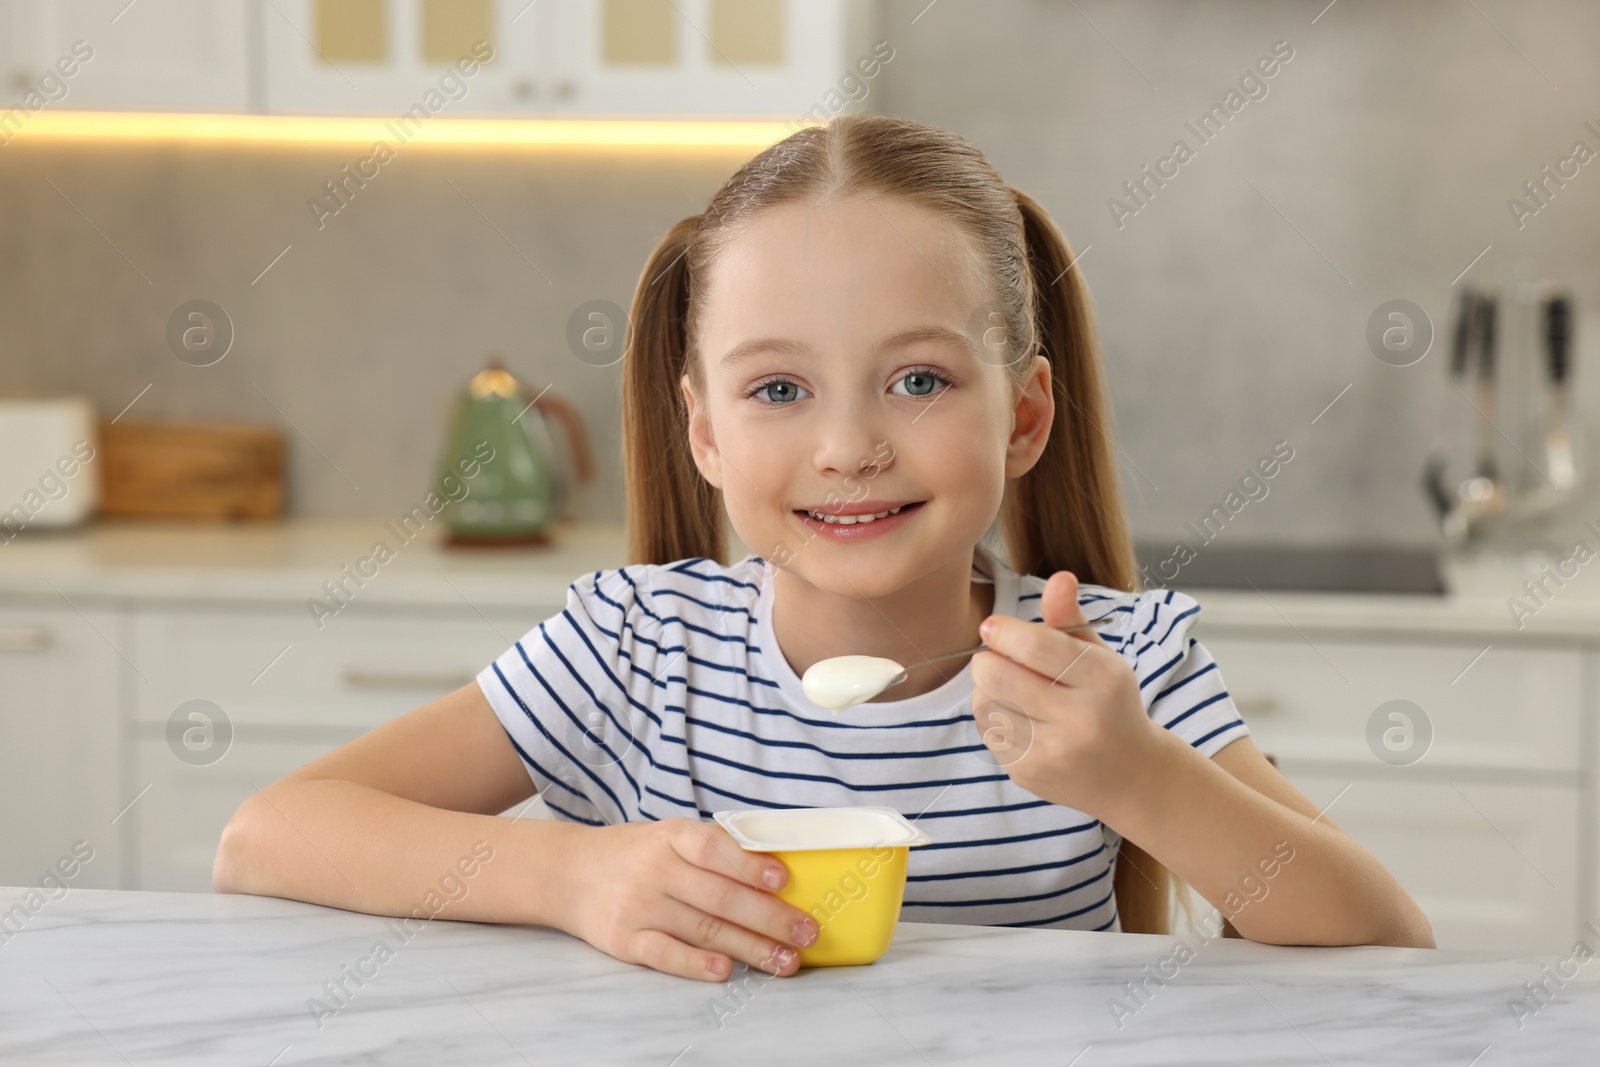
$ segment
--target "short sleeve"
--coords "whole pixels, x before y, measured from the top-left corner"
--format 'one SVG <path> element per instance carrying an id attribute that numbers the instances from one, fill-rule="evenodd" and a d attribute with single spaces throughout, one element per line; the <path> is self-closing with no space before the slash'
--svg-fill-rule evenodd
<path id="1" fill-rule="evenodd" d="M 1142 593 L 1128 620 L 1120 652 L 1133 666 L 1147 711 L 1153 721 L 1177 735 L 1208 757 L 1249 732 L 1224 684 L 1218 665 L 1203 644 L 1189 635 L 1202 609 L 1193 597 L 1173 589 L 1159 589 Z"/>
<path id="2" fill-rule="evenodd" d="M 553 816 L 570 821 L 602 826 L 639 819 L 640 777 L 651 735 L 648 705 L 636 699 L 636 678 L 644 673 L 647 684 L 660 644 L 641 632 L 655 630 L 647 590 L 641 590 L 637 568 L 588 573 L 568 586 L 566 607 L 525 634 L 477 675 L 478 683 Z"/>

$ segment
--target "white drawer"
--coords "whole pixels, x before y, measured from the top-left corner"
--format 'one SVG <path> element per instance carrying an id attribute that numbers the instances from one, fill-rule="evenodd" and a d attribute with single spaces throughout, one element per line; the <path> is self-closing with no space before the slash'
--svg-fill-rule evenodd
<path id="1" fill-rule="evenodd" d="M 1393 873 L 1429 918 L 1439 948 L 1522 953 L 1552 953 L 1569 950 L 1578 931 L 1578 793 L 1577 789 L 1456 783 L 1358 780 L 1290 773 L 1289 777 L 1319 808 L 1333 801 L 1327 815 L 1343 830 L 1366 847 Z"/>
<path id="2" fill-rule="evenodd" d="M 557 608 L 509 613 L 413 616 L 342 613 L 317 631 L 305 613 L 283 610 L 243 612 L 142 610 L 135 617 L 135 661 L 148 683 L 135 680 L 135 715 L 140 721 L 165 723 L 179 705 L 198 698 L 217 704 L 233 722 L 286 727 L 372 727 L 462 686 L 533 626 L 561 610 Z"/>
<path id="3" fill-rule="evenodd" d="M 279 743 L 246 737 L 239 739 L 220 760 L 207 766 L 192 766 L 175 759 L 163 740 L 142 740 L 135 743 L 135 775 L 141 788 L 148 787 L 125 816 L 136 843 L 131 888 L 156 891 L 212 892 L 212 867 L 224 827 L 245 798 L 284 775 L 337 747 L 339 743 Z"/>
<path id="4" fill-rule="evenodd" d="M 1474 664 L 1485 643 L 1356 640 L 1317 633 L 1283 637 L 1234 634 L 1224 631 L 1201 634 L 1259 748 L 1283 760 L 1341 761 L 1384 769 L 1367 742 L 1368 720 L 1381 704 L 1399 698 L 1420 706 L 1432 727 L 1432 742 L 1420 764 L 1493 768 L 1576 770 L 1581 766 L 1579 726 L 1583 699 L 1582 651 L 1494 645 Z"/>
<path id="5" fill-rule="evenodd" d="M 82 840 L 93 849 L 92 857 L 70 881 L 75 888 L 121 889 L 120 835 L 112 820 L 127 800 L 118 779 L 120 732 L 118 706 L 119 679 L 128 672 L 116 649 L 127 645 L 117 613 L 88 607 L 82 615 L 60 601 L 48 607 L 0 605 L 0 819 L 0 885 L 33 886 Z"/>
<path id="6" fill-rule="evenodd" d="M 135 777 L 143 791 L 120 820 L 135 844 L 128 888 L 157 891 L 212 892 L 212 868 L 223 829 L 243 801 L 278 778 L 338 747 L 358 731 L 320 741 L 284 742 L 252 736 L 248 725 L 223 757 L 202 767 L 174 759 L 163 738 L 144 738 L 133 744 Z M 503 815 L 525 818 L 554 818 L 538 796 L 509 808 Z"/>

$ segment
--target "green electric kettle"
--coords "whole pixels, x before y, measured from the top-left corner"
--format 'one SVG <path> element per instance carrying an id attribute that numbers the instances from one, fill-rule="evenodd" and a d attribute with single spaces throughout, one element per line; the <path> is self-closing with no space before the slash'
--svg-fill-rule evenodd
<path id="1" fill-rule="evenodd" d="M 438 485 L 454 486 L 453 505 L 446 510 L 448 545 L 500 546 L 548 544 L 550 526 L 565 517 L 576 483 L 590 483 L 594 476 L 594 465 L 584 424 L 572 404 L 548 389 L 534 395 L 511 375 L 494 352 L 483 370 L 472 377 L 460 399 L 441 461 Z M 551 419 L 563 427 L 567 451 L 562 450 L 548 429 Z"/>

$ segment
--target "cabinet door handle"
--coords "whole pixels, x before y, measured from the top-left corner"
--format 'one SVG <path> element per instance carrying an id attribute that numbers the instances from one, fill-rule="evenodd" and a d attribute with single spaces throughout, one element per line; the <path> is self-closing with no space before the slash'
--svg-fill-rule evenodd
<path id="1" fill-rule="evenodd" d="M 1276 715 L 1282 711 L 1282 706 L 1277 698 L 1269 696 L 1257 696 L 1249 697 L 1235 696 L 1234 701 L 1235 705 L 1242 715 L 1261 717 Z"/>
<path id="2" fill-rule="evenodd" d="M 343 682 L 347 688 L 372 690 L 415 689 L 452 691 L 474 681 L 475 675 L 464 672 L 405 672 L 346 668 L 343 673 Z"/>
<path id="3" fill-rule="evenodd" d="M 0 652 L 29 652 L 44 651 L 53 644 L 52 632 L 41 626 L 29 626 L 27 627 L 0 627 Z"/>

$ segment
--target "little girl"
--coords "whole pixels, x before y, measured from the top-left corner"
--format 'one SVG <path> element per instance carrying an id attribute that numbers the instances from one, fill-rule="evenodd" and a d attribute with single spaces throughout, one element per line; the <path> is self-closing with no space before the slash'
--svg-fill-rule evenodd
<path id="1" fill-rule="evenodd" d="M 216 889 L 296 898 L 369 913 L 552 925 L 622 960 L 701 980 L 724 980 L 736 960 L 787 976 L 818 921 L 774 895 L 787 874 L 776 857 L 743 851 L 710 816 L 721 809 L 890 805 L 934 838 L 910 852 L 903 920 L 1165 933 L 1173 872 L 1227 914 L 1243 937 L 1284 944 L 1433 945 L 1429 922 L 1387 870 L 1275 770 L 1255 747 L 1210 655 L 1190 634 L 1200 606 L 1175 590 L 1135 591 L 1136 570 L 1120 502 L 1089 297 L 1068 245 L 1043 209 L 957 136 L 896 117 L 849 113 L 799 131 L 750 160 L 714 196 L 705 212 L 674 225 L 645 266 L 635 292 L 623 383 L 629 565 L 578 577 L 562 613 L 539 624 L 462 689 L 380 727 L 285 777 L 243 804 L 225 830 L 215 863 Z M 913 669 L 905 682 L 836 715 L 808 700 L 799 678 L 820 659 L 856 653 L 911 664 L 982 643 L 990 650 Z M 554 819 L 502 817 L 537 791 Z M 725 565 L 725 518 L 751 553 Z"/>

